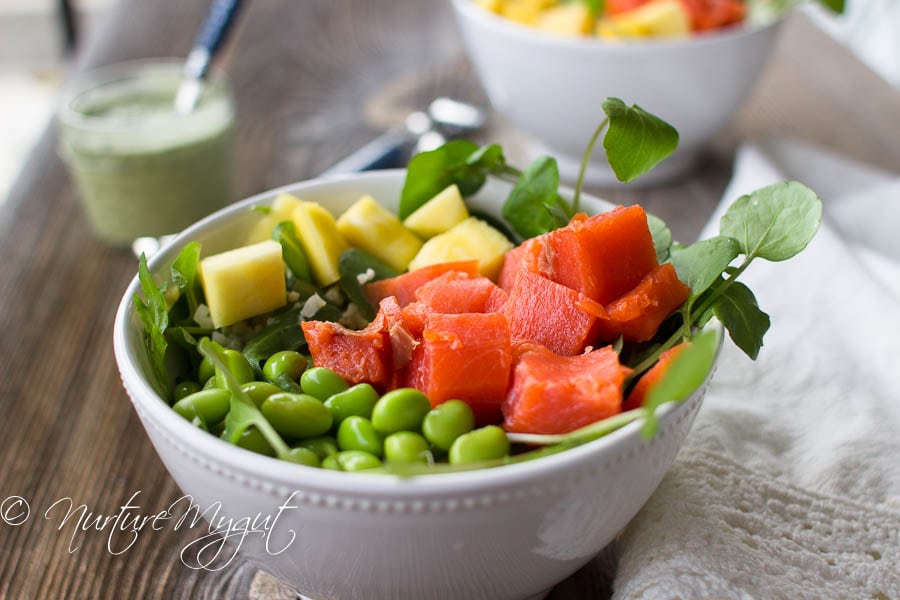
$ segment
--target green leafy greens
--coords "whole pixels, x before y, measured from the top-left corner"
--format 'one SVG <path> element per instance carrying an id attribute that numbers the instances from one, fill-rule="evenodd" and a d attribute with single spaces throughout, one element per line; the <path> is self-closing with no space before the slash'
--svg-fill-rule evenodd
<path id="1" fill-rule="evenodd" d="M 165 362 L 166 351 L 168 345 L 165 335 L 169 322 L 168 308 L 165 296 L 167 284 L 164 282 L 157 285 L 149 271 L 145 254 L 140 254 L 138 275 L 144 298 L 134 294 L 133 301 L 136 311 L 144 326 L 144 341 L 154 378 L 157 391 L 164 399 L 169 400 L 171 396 Z"/>

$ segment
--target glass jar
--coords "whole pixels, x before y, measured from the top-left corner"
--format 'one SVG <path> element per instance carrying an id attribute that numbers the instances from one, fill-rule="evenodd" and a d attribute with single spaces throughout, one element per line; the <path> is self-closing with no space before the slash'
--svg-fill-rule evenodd
<path id="1" fill-rule="evenodd" d="M 154 59 L 113 65 L 85 74 L 66 94 L 59 112 L 60 152 L 76 183 L 84 211 L 93 232 L 99 240 L 115 246 L 127 246 L 140 237 L 156 237 L 175 233 L 231 202 L 231 166 L 234 123 L 234 103 L 228 82 L 222 73 L 212 72 L 192 113 L 181 115 L 174 109 L 174 98 L 182 77 L 182 61 Z"/>

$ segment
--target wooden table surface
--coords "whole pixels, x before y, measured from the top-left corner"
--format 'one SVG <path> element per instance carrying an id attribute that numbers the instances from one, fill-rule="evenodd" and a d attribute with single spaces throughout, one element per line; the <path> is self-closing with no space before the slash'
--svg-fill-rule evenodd
<path id="1" fill-rule="evenodd" d="M 115 557 L 108 550 L 106 532 L 78 532 L 43 513 L 57 500 L 67 498 L 95 513 L 112 514 L 136 492 L 144 514 L 163 508 L 181 495 L 152 448 L 120 384 L 111 348 L 114 309 L 137 266 L 133 256 L 94 242 L 87 229 L 71 182 L 57 156 L 55 128 L 50 122 L 0 214 L 0 425 L 3 429 L 0 465 L 0 515 L 15 523 L 17 495 L 30 503 L 31 517 L 20 525 L 0 523 L 0 598 L 247 598 L 255 567 L 239 561 L 220 573 L 188 570 L 178 560 L 178 552 L 192 537 L 189 531 L 145 532 L 127 553 Z M 483 103 L 484 98 L 465 60 L 446 0 L 268 0 L 249 3 L 225 60 L 238 100 L 236 191 L 238 198 L 314 175 L 436 95 L 445 94 Z M 765 73 L 741 111 L 707 151 L 701 164 L 680 182 L 659 189 L 595 190 L 617 202 L 639 201 L 671 223 L 678 239 L 693 240 L 729 179 L 733 151 L 738 140 L 786 136 L 808 141 L 893 171 L 900 169 L 900 95 L 800 16 L 792 17 Z M 185 55 L 208 2 L 179 0 L 123 1 L 113 9 L 105 27 L 82 48 L 78 69 L 146 56 Z M 596 561 L 559 585 L 549 596 L 552 600 L 608 596 L 609 582 Z M 482 138 L 505 131 L 497 119 Z"/>

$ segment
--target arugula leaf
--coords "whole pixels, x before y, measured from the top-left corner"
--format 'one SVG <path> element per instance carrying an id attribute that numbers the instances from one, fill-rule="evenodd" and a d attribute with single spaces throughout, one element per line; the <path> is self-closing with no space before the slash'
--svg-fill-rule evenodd
<path id="1" fill-rule="evenodd" d="M 200 302 L 199 280 L 198 275 L 201 247 L 198 242 L 189 242 L 181 251 L 171 267 L 171 274 L 172 282 L 186 298 L 188 306 L 188 315 L 192 318 Z"/>
<path id="2" fill-rule="evenodd" d="M 747 286 L 739 282 L 733 282 L 717 299 L 712 308 L 715 315 L 724 325 L 734 343 L 746 353 L 751 359 L 755 360 L 763 343 L 763 338 L 770 325 L 769 316 L 759 308 L 755 296 Z"/>
<path id="3" fill-rule="evenodd" d="M 262 378 L 262 363 L 271 355 L 282 350 L 301 350 L 306 344 L 304 335 L 300 326 L 300 307 L 295 307 L 284 312 L 275 317 L 270 324 L 248 341 L 243 348 L 242 353 L 248 361 L 257 377 Z"/>
<path id="4" fill-rule="evenodd" d="M 699 241 L 687 247 L 677 247 L 672 250 L 671 261 L 680 280 L 691 288 L 693 298 L 698 297 L 715 282 L 719 279 L 724 270 L 739 254 L 738 242 L 732 238 L 723 236 L 719 236 Z"/>
<path id="5" fill-rule="evenodd" d="M 648 226 L 653 240 L 658 262 L 662 263 L 666 262 L 669 258 L 672 245 L 672 235 L 671 231 L 663 220 L 653 214 L 647 213 Z"/>
<path id="6" fill-rule="evenodd" d="M 618 179 L 627 183 L 648 172 L 660 162 L 674 152 L 679 140 L 678 132 L 666 122 L 635 105 L 627 107 L 623 101 L 617 98 L 608 98 L 601 104 L 609 120 L 609 129 L 604 137 L 603 144 L 609 164 Z"/>
<path id="7" fill-rule="evenodd" d="M 742 252 L 750 259 L 758 257 L 773 261 L 781 261 L 792 257 L 804 249 L 814 236 L 821 222 L 822 204 L 814 192 L 799 182 L 781 182 L 763 188 L 740 198 L 730 206 L 720 221 L 720 234 L 736 238 Z"/>
<path id="8" fill-rule="evenodd" d="M 718 335 L 715 330 L 707 329 L 696 335 L 685 349 L 677 354 L 657 384 L 652 387 L 645 400 L 644 407 L 647 412 L 641 434 L 646 439 L 653 437 L 658 429 L 658 421 L 656 412 L 660 406 L 668 402 L 680 402 L 700 387 L 712 369 L 718 346 Z"/>
<path id="9" fill-rule="evenodd" d="M 561 207 L 563 202 L 558 196 L 559 172 L 557 163 L 554 158 L 544 156 L 535 159 L 523 173 L 509 194 L 502 208 L 502 215 L 518 234 L 526 238 L 534 237 L 555 229 L 568 223 L 568 218 L 563 219 L 560 213 L 554 211 L 552 207 Z M 568 214 L 568 207 L 565 207 L 563 214 Z"/>
<path id="10" fill-rule="evenodd" d="M 277 457 L 284 460 L 290 460 L 290 449 L 281 437 L 274 429 L 242 388 L 229 369 L 223 355 L 221 346 L 207 338 L 203 338 L 198 345 L 198 349 L 221 373 L 224 379 L 226 388 L 231 393 L 230 404 L 230 409 L 225 421 L 225 430 L 223 437 L 232 444 L 236 443 L 247 428 L 252 426 L 256 427 L 276 453 Z"/>
<path id="11" fill-rule="evenodd" d="M 481 163 L 470 165 L 467 160 L 480 148 L 476 143 L 466 140 L 452 140 L 434 150 L 417 154 L 409 162 L 398 210 L 398 217 L 403 220 L 437 194 L 453 183 L 457 184 L 463 197 L 475 193 L 485 182 L 486 176 L 479 167 Z"/>
<path id="12" fill-rule="evenodd" d="M 168 344 L 164 335 L 168 325 L 168 308 L 165 297 L 166 282 L 161 283 L 157 286 L 147 266 L 146 256 L 142 253 L 140 257 L 138 273 L 144 300 L 137 293 L 133 297 L 133 301 L 136 311 L 144 326 L 144 341 L 148 354 L 158 393 L 167 401 L 171 399 L 168 377 L 165 364 L 165 357 Z"/>
<path id="13" fill-rule="evenodd" d="M 352 248 L 341 253 L 339 260 L 340 287 L 349 300 L 355 304 L 357 308 L 367 321 L 371 321 L 375 317 L 376 309 L 365 294 L 363 290 L 364 283 L 360 281 L 360 277 L 364 277 L 371 269 L 372 279 L 366 279 L 366 283 L 396 276 L 397 274 L 392 268 L 376 257 L 362 250 L 356 248 Z"/>
<path id="14" fill-rule="evenodd" d="M 285 221 L 280 223 L 273 229 L 272 238 L 282 246 L 282 258 L 295 278 L 302 281 L 311 282 L 312 278 L 310 267 L 306 254 L 296 234 L 295 226 L 292 221 Z"/>

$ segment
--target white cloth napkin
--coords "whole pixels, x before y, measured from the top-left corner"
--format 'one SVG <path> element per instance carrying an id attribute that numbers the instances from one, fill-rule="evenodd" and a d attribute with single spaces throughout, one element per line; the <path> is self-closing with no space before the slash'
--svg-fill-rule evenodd
<path id="1" fill-rule="evenodd" d="M 619 561 L 614 586 L 616 600 L 690 598 L 853 598 L 900 599 L 900 234 L 900 176 L 879 172 L 795 143 L 778 143 L 764 148 L 748 146 L 738 152 L 733 179 L 704 235 L 715 235 L 723 209 L 740 195 L 779 179 L 796 179 L 812 187 L 823 199 L 826 214 L 819 233 L 803 253 L 784 263 L 755 262 L 741 278 L 755 291 L 760 307 L 771 316 L 771 328 L 755 363 L 728 340 L 699 416 L 675 464 L 657 491 L 616 544 Z"/>

